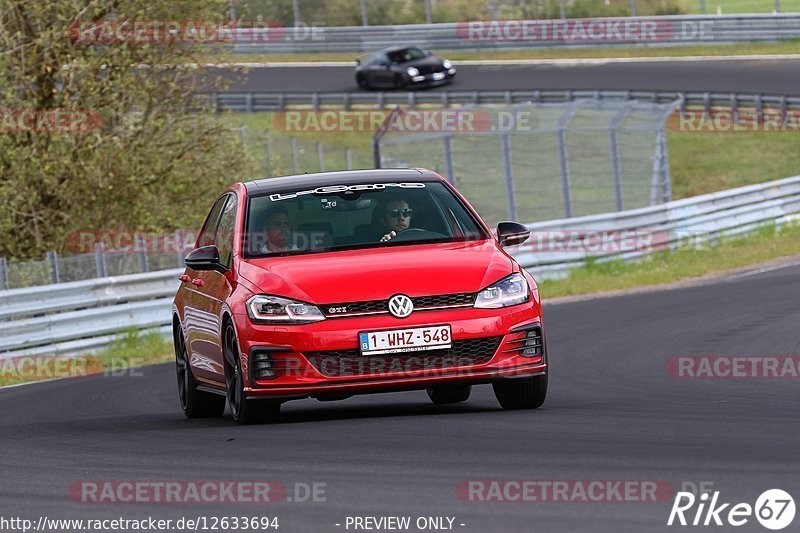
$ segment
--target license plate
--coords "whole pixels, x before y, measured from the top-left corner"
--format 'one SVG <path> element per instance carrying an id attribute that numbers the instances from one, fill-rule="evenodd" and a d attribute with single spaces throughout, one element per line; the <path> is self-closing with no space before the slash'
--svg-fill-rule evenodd
<path id="1" fill-rule="evenodd" d="M 435 73 L 432 75 L 432 79 L 435 81 L 441 80 L 444 79 L 445 75 L 444 73 Z"/>
<path id="2" fill-rule="evenodd" d="M 450 348 L 452 340 L 450 325 L 444 325 L 385 331 L 363 332 L 359 334 L 359 342 L 362 355 L 371 355 L 388 354 L 400 352 L 408 352 Z"/>

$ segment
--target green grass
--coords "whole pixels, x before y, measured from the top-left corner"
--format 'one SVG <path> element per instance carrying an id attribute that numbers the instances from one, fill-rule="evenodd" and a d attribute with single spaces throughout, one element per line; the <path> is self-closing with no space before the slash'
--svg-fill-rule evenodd
<path id="1" fill-rule="evenodd" d="M 21 383 L 67 377 L 81 377 L 108 373 L 115 375 L 135 372 L 134 368 L 142 366 L 170 361 L 174 358 L 172 343 L 158 333 L 130 331 L 118 336 L 116 340 L 105 349 L 97 353 L 78 357 L 26 357 L 15 360 L 5 360 L 0 362 L 0 386 L 12 385 Z"/>
<path id="2" fill-rule="evenodd" d="M 433 50 L 436 55 L 457 61 L 462 60 L 513 60 L 536 59 L 556 59 L 652 57 L 715 56 L 781 54 L 800 54 L 800 40 L 788 40 L 775 43 L 751 43 L 675 46 L 619 46 L 573 49 L 484 50 L 475 51 L 461 50 Z M 350 53 L 261 54 L 244 54 L 221 53 L 203 56 L 203 61 L 213 63 L 310 62 L 344 61 L 353 62 L 360 54 Z"/>
<path id="3" fill-rule="evenodd" d="M 800 132 L 711 133 L 670 131 L 667 135 L 673 195 L 676 199 L 793 176 L 800 175 Z"/>
<path id="4" fill-rule="evenodd" d="M 800 254 L 800 226 L 792 224 L 777 228 L 773 225 L 763 227 L 747 235 L 724 237 L 714 244 L 707 244 L 701 249 L 685 247 L 670 251 L 658 252 L 638 262 L 625 262 L 621 260 L 602 262 L 591 261 L 571 271 L 567 278 L 558 280 L 542 280 L 539 284 L 541 294 L 544 299 L 556 297 L 624 290 L 640 287 L 662 285 L 755 264 L 774 259 Z"/>
<path id="5" fill-rule="evenodd" d="M 711 14 L 760 13 L 772 13 L 774 9 L 774 1 L 770 0 L 706 0 L 706 13 Z M 780 0 L 780 9 L 782 13 L 796 12 L 800 11 L 800 0 Z M 688 14 L 698 14 L 702 13 L 700 0 L 684 0 L 683 7 Z"/>

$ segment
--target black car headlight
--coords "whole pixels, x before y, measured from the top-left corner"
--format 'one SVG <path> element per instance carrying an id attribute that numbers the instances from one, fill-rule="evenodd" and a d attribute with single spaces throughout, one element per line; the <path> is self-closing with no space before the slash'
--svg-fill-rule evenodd
<path id="1" fill-rule="evenodd" d="M 258 323 L 307 323 L 325 320 L 324 314 L 314 305 L 272 295 L 257 295 L 250 298 L 247 303 L 247 312 L 252 321 Z"/>
<path id="2" fill-rule="evenodd" d="M 484 289 L 478 293 L 474 307 L 479 308 L 500 308 L 520 304 L 526 302 L 530 299 L 530 289 L 526 279 L 521 273 L 516 273 L 506 277 Z"/>

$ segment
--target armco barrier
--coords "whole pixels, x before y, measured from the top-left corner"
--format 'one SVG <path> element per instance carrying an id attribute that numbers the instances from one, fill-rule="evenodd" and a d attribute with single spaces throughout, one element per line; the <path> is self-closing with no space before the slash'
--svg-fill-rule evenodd
<path id="1" fill-rule="evenodd" d="M 757 111 L 767 108 L 781 110 L 800 109 L 800 97 L 790 96 L 735 93 L 611 90 L 518 90 L 514 91 L 461 91 L 407 92 L 401 91 L 351 92 L 261 93 L 257 92 L 237 93 L 212 93 L 207 96 L 217 111 L 250 112 L 282 111 L 287 109 L 358 108 L 380 108 L 402 106 L 413 108 L 420 106 L 448 107 L 458 105 L 541 103 L 553 103 L 584 99 L 607 100 L 636 100 L 660 103 L 668 103 L 680 100 L 682 109 L 701 108 L 707 111 L 722 108 L 734 111 L 738 109 L 753 109 Z"/>
<path id="2" fill-rule="evenodd" d="M 14 290 L 0 292 L 0 358 L 28 355 L 75 355 L 102 348 L 112 341 L 117 333 L 132 329 L 150 329 L 169 336 L 171 320 L 170 307 L 181 269 Z M 744 232 L 769 223 L 780 223 L 800 218 L 800 176 L 674 201 L 656 206 L 606 214 L 540 222 L 528 225 L 535 235 L 547 234 L 549 239 L 563 233 L 565 241 L 570 235 L 595 232 L 617 235 L 633 232 L 642 232 L 653 237 L 650 248 L 611 250 L 569 250 L 568 244 L 555 250 L 535 250 L 526 245 L 509 250 L 530 273 L 539 278 L 562 277 L 572 268 L 584 264 L 589 256 L 597 260 L 620 259 L 632 260 L 655 250 L 680 246 L 690 239 L 694 242 L 712 240 L 721 235 Z"/>
<path id="3" fill-rule="evenodd" d="M 371 53 L 390 46 L 411 44 L 433 50 L 490 50 L 544 48 L 579 48 L 621 45 L 653 46 L 675 44 L 727 43 L 749 41 L 775 41 L 800 38 L 800 13 L 779 14 L 685 15 L 672 16 L 508 21 L 503 20 L 411 25 L 332 27 L 323 26 L 291 28 L 270 31 L 242 29 L 237 32 L 234 50 L 240 53 L 289 53 L 334 52 L 360 54 Z"/>

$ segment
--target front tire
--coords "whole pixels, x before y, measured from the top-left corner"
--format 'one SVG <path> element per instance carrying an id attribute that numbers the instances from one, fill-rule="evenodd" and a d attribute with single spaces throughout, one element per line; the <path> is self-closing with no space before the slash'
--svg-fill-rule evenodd
<path id="1" fill-rule="evenodd" d="M 472 389 L 471 385 L 441 385 L 443 386 L 428 387 L 426 391 L 430 399 L 433 403 L 438 405 L 447 404 L 452 404 L 464 402 L 469 399 Z"/>
<path id="2" fill-rule="evenodd" d="M 199 390 L 191 371 L 185 340 L 180 326 L 176 324 L 174 327 L 173 336 L 176 359 L 176 368 L 179 398 L 181 403 L 181 407 L 186 417 L 190 419 L 200 418 L 217 417 L 224 413 L 225 405 L 225 397 Z"/>
<path id="3" fill-rule="evenodd" d="M 244 389 L 244 381 L 241 366 L 241 358 L 235 331 L 232 324 L 228 323 L 225 329 L 224 342 L 225 369 L 227 389 L 227 397 L 232 417 L 239 425 L 245 425 L 275 421 L 279 417 L 281 404 L 267 400 L 255 400 L 247 399 Z"/>
<path id="4" fill-rule="evenodd" d="M 496 398 L 502 407 L 507 410 L 522 409 L 535 409 L 541 406 L 544 402 L 546 398 L 548 385 L 548 374 L 543 375 L 523 380 L 519 380 L 499 381 L 492 384 Z"/>

